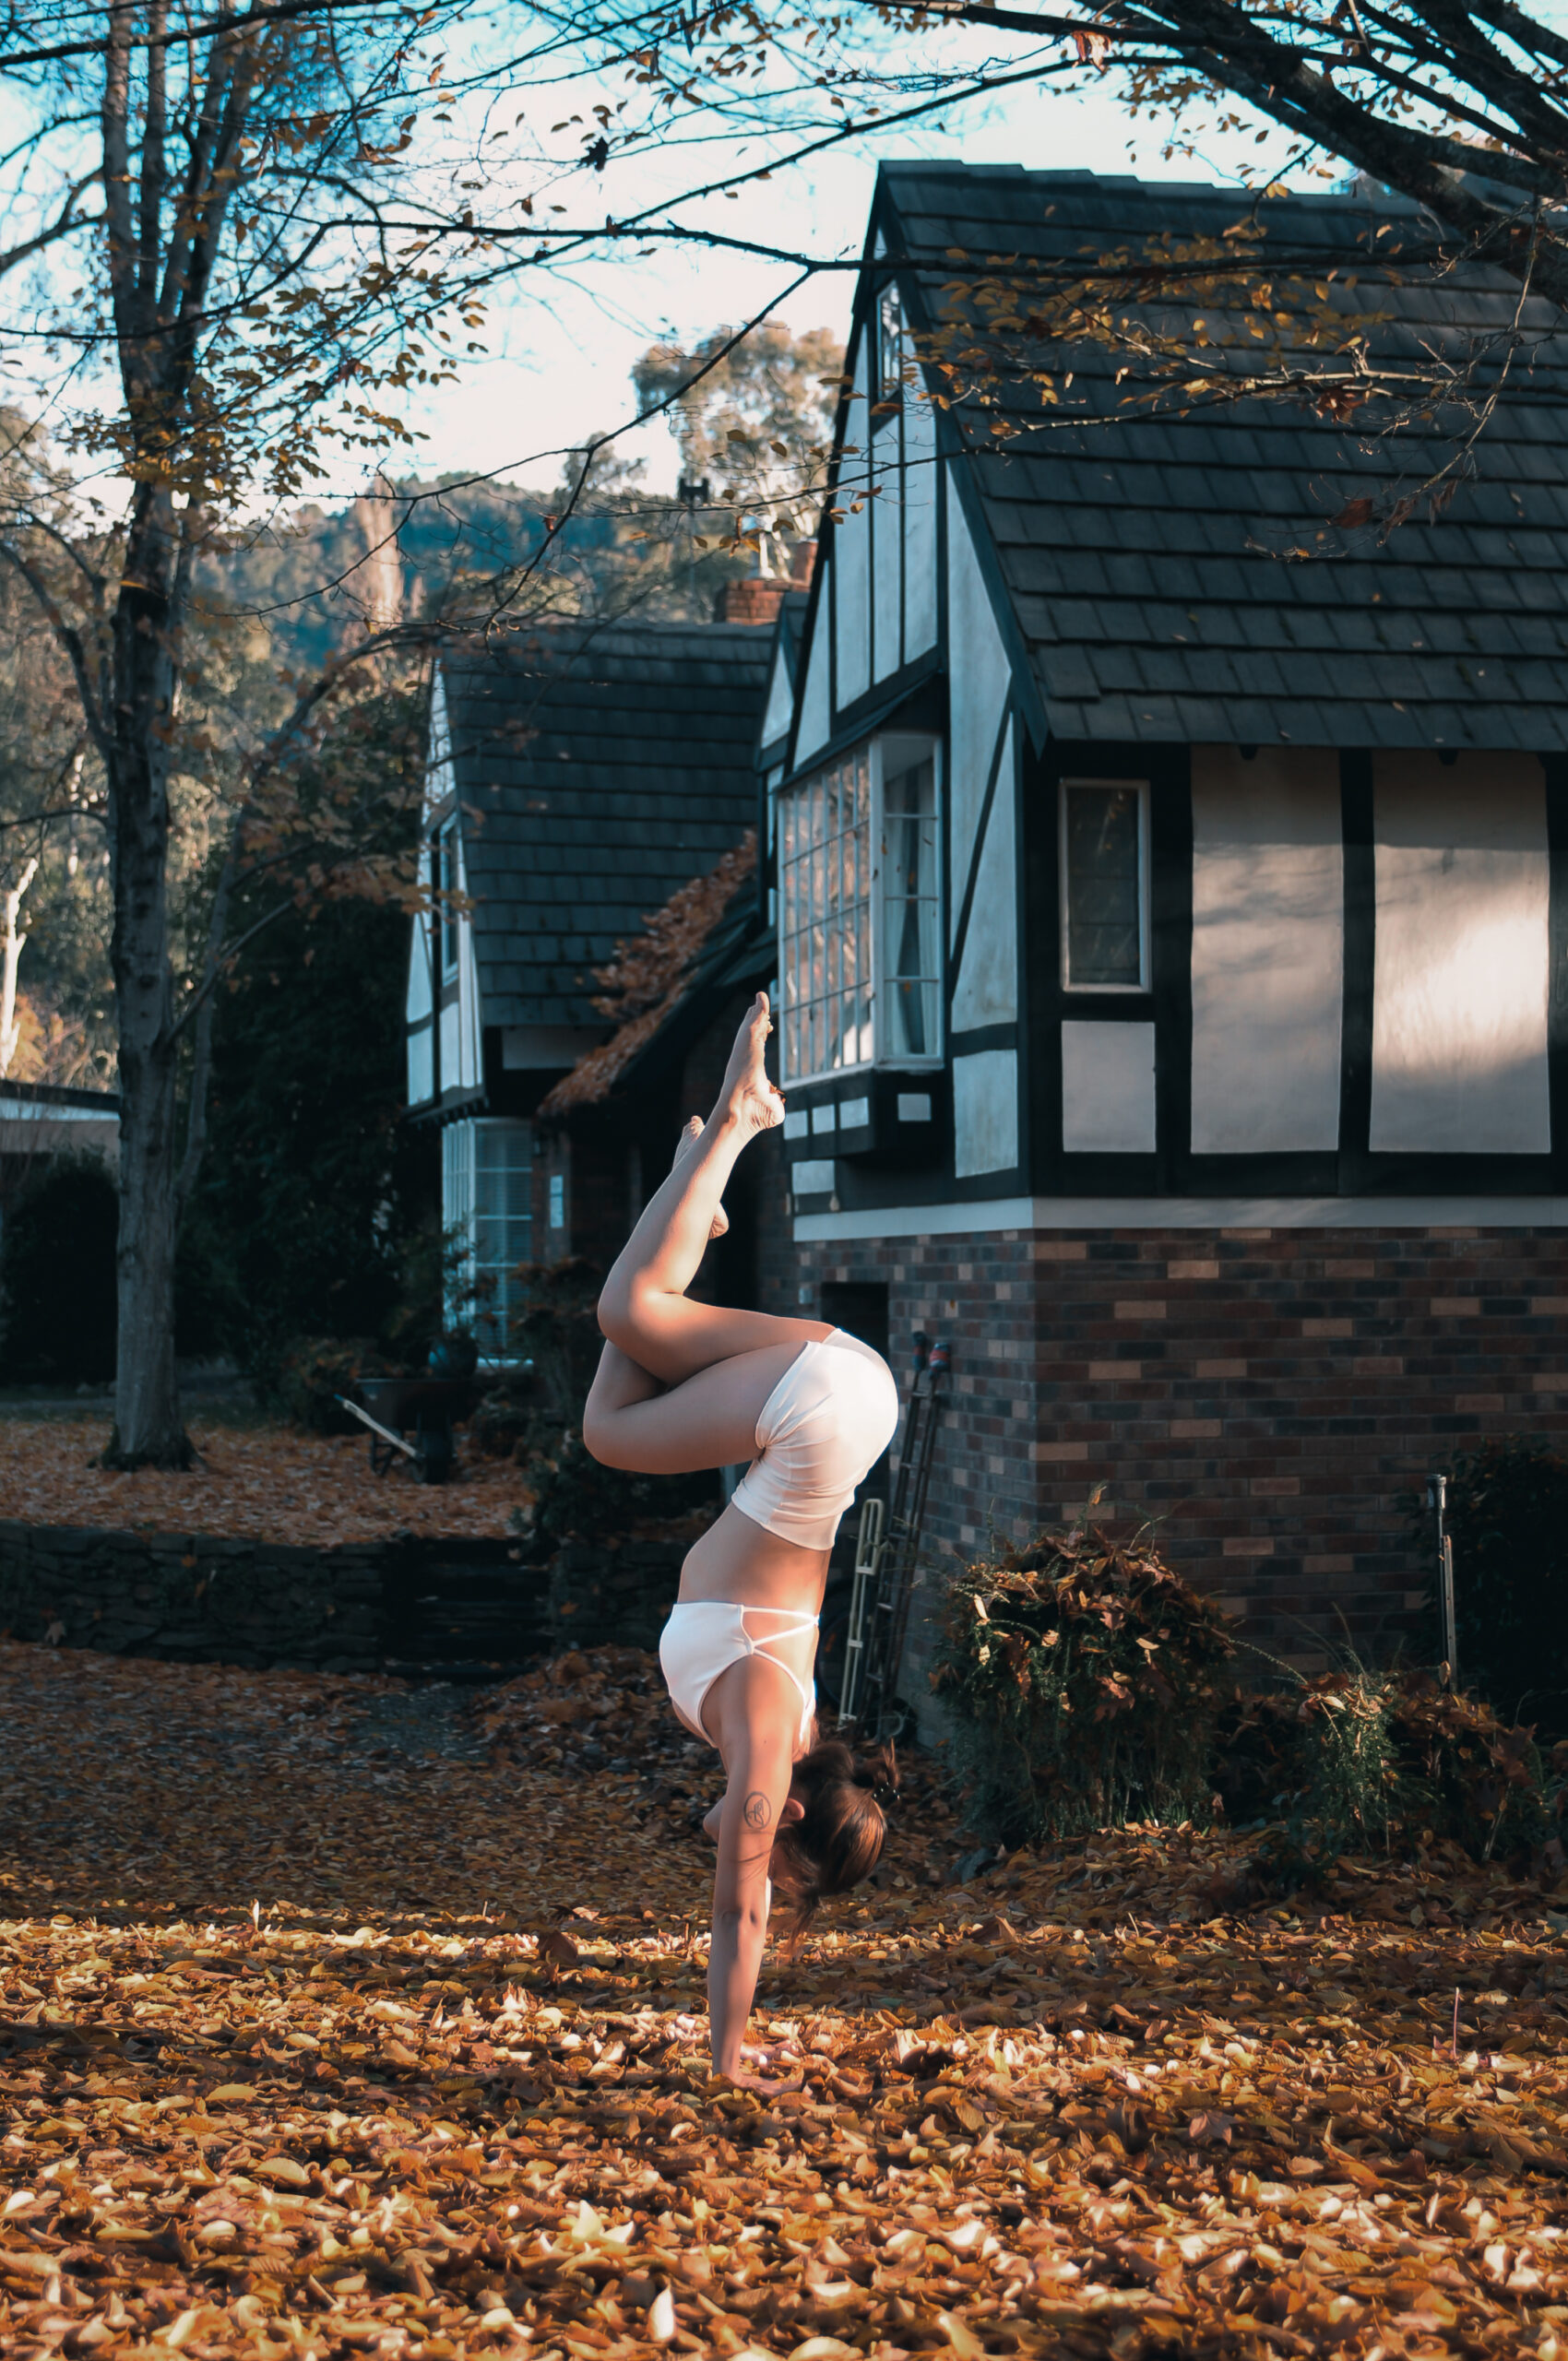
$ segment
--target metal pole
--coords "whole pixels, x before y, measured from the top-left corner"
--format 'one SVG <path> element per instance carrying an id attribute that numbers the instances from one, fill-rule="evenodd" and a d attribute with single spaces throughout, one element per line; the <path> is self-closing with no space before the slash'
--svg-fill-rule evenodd
<path id="1" fill-rule="evenodd" d="M 1447 1478 L 1443 1474 L 1429 1477 L 1428 1500 L 1434 1514 L 1438 1591 L 1445 1685 L 1452 1690 L 1457 1687 L 1457 1646 L 1452 1543 L 1445 1527 Z"/>

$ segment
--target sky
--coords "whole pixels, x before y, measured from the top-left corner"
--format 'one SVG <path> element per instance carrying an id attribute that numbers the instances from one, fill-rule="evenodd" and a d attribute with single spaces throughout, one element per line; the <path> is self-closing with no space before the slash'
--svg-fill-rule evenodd
<path id="1" fill-rule="evenodd" d="M 757 313 L 793 275 L 777 266 L 722 253 L 667 250 L 638 263 L 599 262 L 573 281 L 552 281 L 548 303 L 532 291 L 497 307 L 488 328 L 489 355 L 467 364 L 458 383 L 410 407 L 408 422 L 424 438 L 410 471 L 499 470 L 515 482 L 545 485 L 556 479 L 558 453 L 636 414 L 628 376 L 634 362 L 654 340 L 671 336 L 686 346 L 722 323 L 737 324 Z M 853 255 L 861 251 L 879 158 L 918 157 L 1139 174 L 1144 178 L 1235 180 L 1284 154 L 1284 140 L 1232 136 L 1211 143 L 1200 160 L 1162 160 L 1165 125 L 1132 119 L 1108 86 L 1075 94 L 1045 86 L 956 106 L 946 124 L 876 134 L 698 213 L 687 208 L 679 219 L 706 219 L 736 236 L 789 243 L 807 252 Z M 776 314 L 797 332 L 826 326 L 843 336 L 853 293 L 853 272 L 824 273 L 792 294 Z M 674 437 L 661 419 L 622 437 L 620 454 L 645 460 L 649 488 L 672 492 L 679 467 Z M 624 182 L 605 196 L 623 214 L 645 193 Z"/>
<path id="2" fill-rule="evenodd" d="M 762 143 L 741 149 L 711 118 L 687 118 L 685 142 L 613 154 L 601 180 L 581 170 L 581 134 L 548 118 L 614 89 L 586 76 L 574 86 L 523 83 L 513 95 L 524 103 L 504 148 L 488 149 L 493 125 L 511 118 L 511 101 L 481 115 L 457 101 L 457 154 L 498 153 L 503 179 L 512 164 L 543 169 L 574 221 L 603 210 L 624 219 L 668 203 L 677 222 L 852 261 L 861 252 L 879 160 L 919 157 L 1230 182 L 1280 169 L 1289 152 L 1281 134 L 1218 136 L 1194 158 L 1163 159 L 1169 122 L 1130 116 L 1110 75 L 1077 90 L 1048 80 L 962 101 L 916 125 L 870 130 L 804 166 L 778 166 L 768 183 L 745 184 L 734 198 L 679 203 L 684 185 L 766 160 Z M 398 475 L 487 474 L 542 491 L 560 480 L 563 454 L 636 416 L 629 371 L 650 343 L 668 338 L 688 347 L 720 325 L 736 326 L 762 312 L 796 275 L 788 266 L 719 251 L 671 245 L 632 260 L 603 252 L 569 274 L 526 273 L 493 302 L 482 338 L 487 353 L 465 360 L 456 383 L 405 397 L 415 445 L 390 456 Z M 843 335 L 853 294 L 854 270 L 825 271 L 788 295 L 775 314 L 797 332 L 825 326 Z M 643 462 L 649 489 L 672 492 L 680 467 L 676 441 L 662 418 L 621 436 L 618 456 Z M 362 453 L 338 457 L 314 496 L 333 500 L 362 489 L 372 470 Z M 116 392 L 89 369 L 63 387 L 62 421 L 75 397 L 117 404 Z M 16 92 L 0 92 L 0 148 L 23 122 Z M 492 193 L 498 218 L 518 219 L 499 184 Z M 471 188 L 471 165 L 458 163 L 452 180 Z"/>

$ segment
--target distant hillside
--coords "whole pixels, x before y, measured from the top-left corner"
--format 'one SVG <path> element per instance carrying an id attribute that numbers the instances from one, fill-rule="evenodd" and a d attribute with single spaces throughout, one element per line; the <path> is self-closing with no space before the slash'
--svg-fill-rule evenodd
<path id="1" fill-rule="evenodd" d="M 505 587 L 507 613 L 636 613 L 661 619 L 707 619 L 722 583 L 753 571 L 752 559 L 713 547 L 733 526 L 731 515 L 687 510 L 624 479 L 589 494 L 552 535 L 548 523 L 566 508 L 566 493 L 478 482 L 455 473 L 430 480 L 400 479 L 336 508 L 312 504 L 260 528 L 233 553 L 210 564 L 203 590 L 210 604 L 246 618 L 255 639 L 266 634 L 279 665 L 313 670 L 351 632 L 403 616 L 453 610 L 455 616 L 487 612 L 498 582 Z"/>

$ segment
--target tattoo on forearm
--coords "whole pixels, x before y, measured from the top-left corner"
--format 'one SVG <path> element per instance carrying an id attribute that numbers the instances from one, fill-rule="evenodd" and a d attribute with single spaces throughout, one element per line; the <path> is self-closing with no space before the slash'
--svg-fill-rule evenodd
<path id="1" fill-rule="evenodd" d="M 747 1796 L 742 1808 L 745 1822 L 752 1831 L 760 1833 L 767 1829 L 771 1821 L 771 1808 L 766 1796 L 760 1791 L 754 1791 Z"/>

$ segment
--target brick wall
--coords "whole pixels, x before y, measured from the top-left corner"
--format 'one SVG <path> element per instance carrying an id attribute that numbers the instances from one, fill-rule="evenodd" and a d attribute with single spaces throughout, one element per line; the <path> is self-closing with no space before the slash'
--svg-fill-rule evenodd
<path id="1" fill-rule="evenodd" d="M 1512 1431 L 1568 1435 L 1568 1232 L 1509 1230 L 1030 1233 L 794 1247 L 780 1218 L 766 1261 L 766 1308 L 790 1311 L 824 1280 L 881 1280 L 887 1284 L 897 1358 L 917 1327 L 951 1340 L 955 1360 L 952 1404 L 940 1433 L 926 1534 L 928 1552 L 976 1550 L 992 1525 L 1016 1534 L 1072 1515 L 1103 1485 L 1102 1515 L 1121 1525 L 1160 1517 L 1165 1553 L 1204 1586 L 1222 1591 L 1246 1636 L 1282 1656 L 1313 1658 L 1335 1634 L 1378 1652 L 1408 1625 L 1424 1578 L 1397 1500 L 1483 1437 Z"/>

